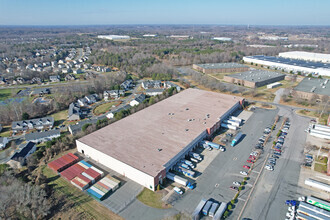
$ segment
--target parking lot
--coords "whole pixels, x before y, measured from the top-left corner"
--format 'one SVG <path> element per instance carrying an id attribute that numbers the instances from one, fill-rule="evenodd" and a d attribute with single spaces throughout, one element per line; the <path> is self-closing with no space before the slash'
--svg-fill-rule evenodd
<path id="1" fill-rule="evenodd" d="M 233 199 L 236 192 L 228 187 L 232 186 L 233 181 L 237 181 L 241 182 L 245 176 L 241 175 L 240 171 L 244 170 L 243 165 L 245 165 L 250 153 L 260 137 L 263 133 L 264 128 L 272 124 L 276 115 L 279 110 L 256 109 L 253 115 L 246 121 L 241 130 L 241 132 L 246 136 L 234 147 L 229 147 L 230 143 L 227 143 L 227 148 L 225 152 L 220 152 L 209 165 L 202 174 L 196 181 L 196 188 L 193 190 L 188 190 L 182 198 L 173 202 L 174 207 L 179 210 L 184 212 L 191 213 L 202 198 L 208 199 L 212 198 L 220 202 L 228 202 Z M 258 174 L 257 169 L 263 165 L 259 161 L 255 164 L 256 168 L 252 172 L 245 190 L 242 191 L 240 200 L 235 205 L 234 211 L 230 218 L 231 219 L 236 219 L 238 215 L 238 210 L 244 205 L 244 199 Z"/>
<path id="2" fill-rule="evenodd" d="M 287 207 L 284 202 L 289 199 L 296 199 L 300 196 L 299 191 L 298 183 L 300 172 L 300 166 L 304 160 L 303 150 L 306 137 L 304 130 L 309 122 L 309 118 L 302 117 L 295 114 L 290 107 L 279 106 L 279 115 L 283 117 L 288 117 L 291 123 L 289 131 L 284 143 L 282 156 L 277 161 L 273 171 L 264 170 L 258 182 L 249 202 L 247 205 L 242 217 L 254 219 L 285 219 L 285 215 L 287 211 Z M 270 148 L 265 150 L 265 154 L 270 153 Z"/>

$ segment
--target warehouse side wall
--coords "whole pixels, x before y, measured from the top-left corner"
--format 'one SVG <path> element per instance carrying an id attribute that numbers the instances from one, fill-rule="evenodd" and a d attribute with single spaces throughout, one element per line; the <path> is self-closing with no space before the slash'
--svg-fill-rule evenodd
<path id="1" fill-rule="evenodd" d="M 120 174 L 127 177 L 132 180 L 149 189 L 155 191 L 155 178 L 122 162 L 103 153 L 83 143 L 78 140 L 76 140 L 77 150 L 81 153 L 88 157 L 89 157 L 94 160 L 115 171 Z"/>

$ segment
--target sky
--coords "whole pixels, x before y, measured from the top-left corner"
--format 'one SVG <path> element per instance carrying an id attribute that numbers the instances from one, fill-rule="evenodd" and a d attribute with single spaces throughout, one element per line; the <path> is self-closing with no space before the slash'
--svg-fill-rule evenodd
<path id="1" fill-rule="evenodd" d="M 199 24 L 254 25 L 330 25 L 330 0 L 197 0 L 107 0 L 0 0 L 0 25 L 104 25 L 127 24 Z"/>

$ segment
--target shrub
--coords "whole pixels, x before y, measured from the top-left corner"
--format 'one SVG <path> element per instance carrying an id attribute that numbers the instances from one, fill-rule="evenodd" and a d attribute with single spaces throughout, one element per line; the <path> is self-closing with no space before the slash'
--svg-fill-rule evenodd
<path id="1" fill-rule="evenodd" d="M 234 205 L 235 204 L 235 200 L 233 200 L 235 199 L 231 200 L 231 204 Z"/>
<path id="2" fill-rule="evenodd" d="M 228 208 L 229 212 L 232 208 L 232 205 L 230 203 L 227 208 Z"/>
<path id="3" fill-rule="evenodd" d="M 226 218 L 228 217 L 229 213 L 229 211 L 225 211 L 223 217 Z"/>
<path id="4" fill-rule="evenodd" d="M 248 179 L 248 177 L 244 177 L 244 181 L 247 181 Z"/>
<path id="5" fill-rule="evenodd" d="M 240 191 L 244 188 L 241 186 L 238 188 L 239 190 Z"/>

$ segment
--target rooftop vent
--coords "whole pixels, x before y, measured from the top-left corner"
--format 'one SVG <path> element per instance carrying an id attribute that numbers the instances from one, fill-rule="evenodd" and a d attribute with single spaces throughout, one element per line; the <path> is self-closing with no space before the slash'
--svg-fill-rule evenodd
<path id="1" fill-rule="evenodd" d="M 189 110 L 189 108 L 187 108 L 184 110 Z"/>
<path id="2" fill-rule="evenodd" d="M 158 148 L 159 153 L 161 151 L 163 150 L 160 148 Z"/>
<path id="3" fill-rule="evenodd" d="M 188 132 L 189 130 L 190 129 L 186 129 L 184 130 Z"/>

